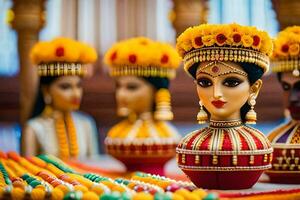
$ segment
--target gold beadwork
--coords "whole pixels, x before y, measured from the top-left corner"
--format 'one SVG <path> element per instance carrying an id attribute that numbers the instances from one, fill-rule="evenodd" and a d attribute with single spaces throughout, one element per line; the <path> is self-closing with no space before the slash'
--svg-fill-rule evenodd
<path id="1" fill-rule="evenodd" d="M 232 159 L 232 163 L 233 165 L 237 165 L 238 160 L 237 159 L 237 155 L 233 155 Z"/>
<path id="2" fill-rule="evenodd" d="M 212 165 L 213 163 L 213 165 L 217 165 L 218 163 L 218 156 L 217 155 L 213 155 Z"/>
<path id="3" fill-rule="evenodd" d="M 182 163 L 185 163 L 186 162 L 185 158 L 185 154 L 182 154 L 181 159 Z"/>
<path id="4" fill-rule="evenodd" d="M 195 155 L 195 164 L 199 164 L 200 162 L 200 156 L 199 155 Z"/>
<path id="5" fill-rule="evenodd" d="M 268 160 L 268 155 L 266 153 L 264 156 L 263 162 L 266 163 Z"/>
<path id="6" fill-rule="evenodd" d="M 252 165 L 254 164 L 254 155 L 250 155 L 250 159 L 249 164 Z"/>
<path id="7" fill-rule="evenodd" d="M 214 50 L 217 54 L 220 54 L 221 50 L 225 49 L 226 48 L 224 57 L 224 61 L 242 62 L 245 62 L 246 59 L 248 63 L 252 63 L 257 65 L 263 68 L 265 72 L 268 71 L 269 63 L 269 57 L 266 55 L 260 52 L 248 49 L 242 49 L 238 47 L 205 47 L 207 48 L 196 49 L 192 51 L 187 53 L 184 57 L 184 67 L 185 71 L 189 73 L 188 69 L 196 63 L 194 57 L 195 56 L 199 58 L 200 58 L 200 52 L 204 52 L 209 53 Z M 210 56 L 206 56 L 201 58 L 202 62 L 207 61 L 223 61 L 219 56 L 217 60 L 215 56 L 213 60 L 212 60 Z M 235 54 L 237 54 L 237 59 L 233 59 Z M 233 50 L 240 50 L 238 51 L 229 51 L 226 49 Z M 248 52 L 248 54 L 245 53 Z"/>

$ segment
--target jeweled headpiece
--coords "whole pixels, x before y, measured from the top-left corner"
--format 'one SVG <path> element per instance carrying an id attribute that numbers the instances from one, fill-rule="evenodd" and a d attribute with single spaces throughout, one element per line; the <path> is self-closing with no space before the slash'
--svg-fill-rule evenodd
<path id="1" fill-rule="evenodd" d="M 177 50 L 183 59 L 185 71 L 194 77 L 196 75 L 191 73 L 189 70 L 194 64 L 206 61 L 214 62 L 215 61 L 222 61 L 220 62 L 228 61 L 242 63 L 252 63 L 262 68 L 266 72 L 269 66 L 269 56 L 271 55 L 273 48 L 272 41 L 268 34 L 255 28 L 256 27 L 243 26 L 236 24 L 222 25 L 205 24 L 197 26 L 189 28 L 180 35 L 177 39 L 177 44 L 176 46 Z"/>
<path id="2" fill-rule="evenodd" d="M 277 37 L 274 41 L 274 51 L 272 57 L 272 71 L 275 72 L 293 72 L 293 75 L 298 76 L 300 75 L 299 71 L 300 69 L 300 26 L 293 26 L 285 29 L 279 33 Z"/>
<path id="3" fill-rule="evenodd" d="M 86 73 L 86 68 L 84 64 L 95 62 L 97 58 L 97 54 L 94 48 L 91 47 L 86 44 L 67 38 L 60 37 L 52 40 L 53 41 L 45 41 L 39 42 L 33 46 L 30 53 L 30 57 L 33 63 L 38 65 L 38 74 L 41 76 L 51 76 L 74 75 L 78 75 L 82 76 Z"/>
<path id="4" fill-rule="evenodd" d="M 111 76 L 122 76 L 129 75 L 149 77 L 174 78 L 176 70 L 179 66 L 181 60 L 178 54 L 174 48 L 170 45 L 165 43 L 154 41 L 150 39 L 143 37 L 138 37 L 119 42 L 115 44 L 109 49 L 105 55 L 104 60 L 106 64 L 110 66 L 110 72 Z"/>

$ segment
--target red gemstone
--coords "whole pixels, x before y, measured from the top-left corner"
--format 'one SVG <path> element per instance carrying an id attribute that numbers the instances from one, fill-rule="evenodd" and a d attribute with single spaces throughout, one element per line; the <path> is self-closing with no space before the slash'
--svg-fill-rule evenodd
<path id="1" fill-rule="evenodd" d="M 129 62 L 133 64 L 135 63 L 137 59 L 136 55 L 131 54 L 130 56 L 129 54 Z"/>
<path id="2" fill-rule="evenodd" d="M 221 44 L 225 43 L 226 39 L 227 39 L 225 35 L 223 34 L 218 34 L 216 38 L 216 40 L 219 41 L 217 42 Z"/>
<path id="3" fill-rule="evenodd" d="M 198 46 L 202 46 L 203 45 L 202 38 L 203 37 L 196 37 L 194 40 L 195 44 Z"/>
<path id="4" fill-rule="evenodd" d="M 113 53 L 110 57 L 111 61 L 114 61 L 117 57 L 117 52 L 116 51 L 114 52 Z"/>
<path id="5" fill-rule="evenodd" d="M 239 43 L 241 40 L 241 35 L 239 34 L 234 34 L 233 37 L 233 39 L 235 43 Z"/>
<path id="6" fill-rule="evenodd" d="M 260 37 L 256 35 L 254 36 L 253 37 L 253 46 L 258 46 L 260 42 Z"/>
<path id="7" fill-rule="evenodd" d="M 56 50 L 56 55 L 57 57 L 61 57 L 64 56 L 64 48 L 62 47 L 58 47 Z"/>
<path id="8" fill-rule="evenodd" d="M 220 69 L 216 66 L 215 65 L 212 69 L 212 72 L 217 73 L 219 70 Z"/>
<path id="9" fill-rule="evenodd" d="M 167 63 L 169 59 L 168 55 L 164 54 L 161 59 L 161 63 L 164 64 L 166 64 Z"/>
<path id="10" fill-rule="evenodd" d="M 282 52 L 288 53 L 287 52 L 289 51 L 289 46 L 286 44 L 281 47 Z"/>

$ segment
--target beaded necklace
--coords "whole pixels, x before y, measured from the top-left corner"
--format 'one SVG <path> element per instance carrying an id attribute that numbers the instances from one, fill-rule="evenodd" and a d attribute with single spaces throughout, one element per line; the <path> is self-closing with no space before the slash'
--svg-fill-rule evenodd
<path id="1" fill-rule="evenodd" d="M 71 114 L 71 113 L 62 114 L 57 111 L 53 111 L 53 109 L 50 111 L 42 113 L 47 117 L 50 117 L 54 119 L 55 129 L 58 144 L 59 148 L 59 157 L 62 159 L 76 158 L 77 157 L 79 153 L 79 149 L 78 147 L 76 130 Z"/>

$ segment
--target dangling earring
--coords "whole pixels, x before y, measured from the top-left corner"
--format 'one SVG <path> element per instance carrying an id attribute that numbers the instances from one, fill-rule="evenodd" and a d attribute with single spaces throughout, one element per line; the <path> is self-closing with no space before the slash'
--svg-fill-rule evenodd
<path id="1" fill-rule="evenodd" d="M 163 89 L 159 89 L 156 93 L 155 101 L 156 103 L 156 110 L 154 113 L 154 118 L 159 121 L 172 120 L 173 118 L 173 114 L 171 110 L 171 96 L 168 89 L 162 88 Z"/>
<path id="2" fill-rule="evenodd" d="M 45 107 L 42 114 L 46 116 L 50 116 L 53 112 L 53 110 L 51 106 L 50 105 L 52 101 L 51 96 L 49 95 L 47 95 L 44 97 Z"/>
<path id="3" fill-rule="evenodd" d="M 203 124 L 207 122 L 208 118 L 208 114 L 206 112 L 203 107 L 203 105 L 201 101 L 201 100 L 199 101 L 200 109 L 197 115 L 197 120 L 199 124 Z"/>
<path id="4" fill-rule="evenodd" d="M 250 97 L 248 101 L 248 105 L 249 104 L 251 108 L 250 109 L 247 113 L 245 117 L 246 121 L 245 123 L 248 124 L 256 124 L 257 116 L 256 112 L 254 111 L 254 107 L 256 103 L 256 100 L 254 95 L 250 95 Z"/>

